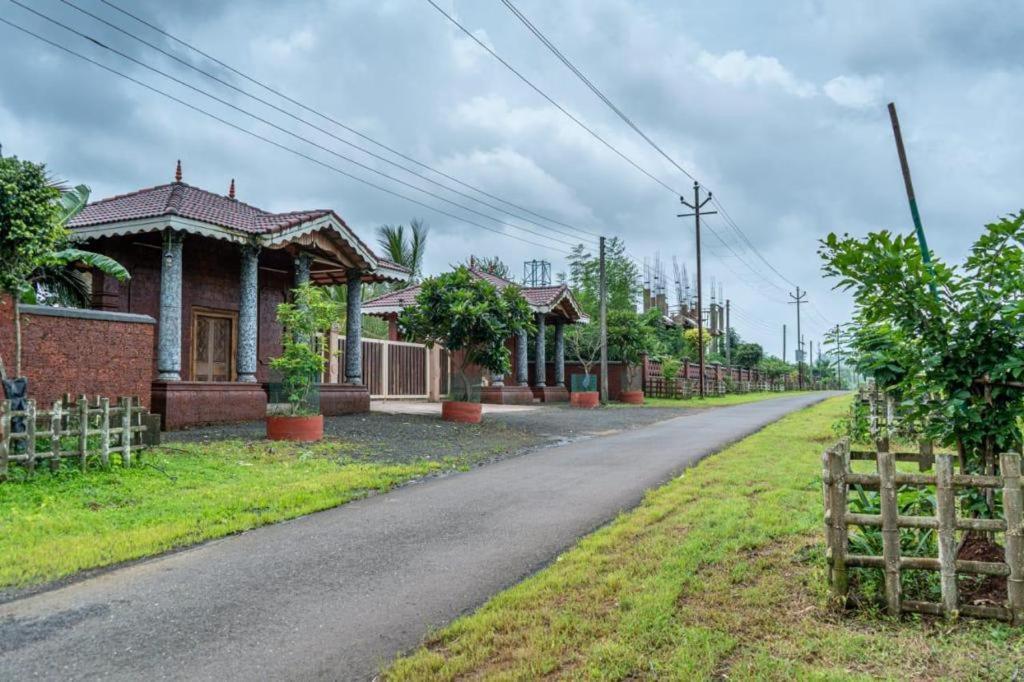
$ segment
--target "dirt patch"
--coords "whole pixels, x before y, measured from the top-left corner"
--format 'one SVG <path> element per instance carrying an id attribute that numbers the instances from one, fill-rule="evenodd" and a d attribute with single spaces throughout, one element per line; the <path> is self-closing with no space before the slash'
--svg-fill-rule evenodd
<path id="1" fill-rule="evenodd" d="M 1003 605 L 1007 597 L 1007 580 L 1005 576 L 958 576 L 958 591 L 962 603 L 978 605 Z M 1006 560 L 1004 548 L 991 540 L 983 533 L 973 533 L 968 534 L 956 557 L 963 560 L 1000 563 Z"/>

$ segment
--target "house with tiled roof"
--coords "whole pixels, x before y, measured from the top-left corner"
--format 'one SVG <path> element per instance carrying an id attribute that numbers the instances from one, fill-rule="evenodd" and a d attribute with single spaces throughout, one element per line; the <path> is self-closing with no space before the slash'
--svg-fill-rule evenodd
<path id="1" fill-rule="evenodd" d="M 534 313 L 537 330 L 532 340 L 534 360 L 532 370 L 528 361 L 528 347 L 531 342 L 524 330 L 508 342 L 513 354 L 513 378 L 490 377 L 481 392 L 481 400 L 485 402 L 509 404 L 531 403 L 536 399 L 546 402 L 568 401 L 568 393 L 565 380 L 565 355 L 564 332 L 566 324 L 585 323 L 589 320 L 567 285 L 533 286 L 520 286 L 511 281 L 471 266 L 469 270 L 472 276 L 489 282 L 500 290 L 510 286 L 517 287 Z M 399 340 L 398 315 L 406 308 L 414 305 L 421 288 L 417 283 L 408 287 L 387 293 L 363 303 L 362 313 L 386 319 L 389 323 L 389 338 Z M 554 358 L 552 363 L 546 363 L 545 329 L 550 325 L 554 327 Z"/>
<path id="2" fill-rule="evenodd" d="M 263 418 L 267 406 L 266 384 L 272 378 L 268 362 L 281 352 L 281 329 L 276 320 L 276 308 L 298 283 L 343 284 L 349 288 L 345 382 L 321 387 L 321 408 L 326 415 L 369 409 L 369 394 L 361 378 L 360 314 L 361 288 L 364 283 L 407 281 L 410 271 L 379 256 L 331 209 L 270 212 L 238 200 L 233 179 L 225 196 L 184 183 L 179 161 L 173 182 L 89 203 L 68 225 L 73 239 L 89 249 L 113 257 L 127 268 L 132 278 L 122 283 L 98 273 L 92 274 L 92 305 L 97 310 L 149 315 L 157 321 L 150 409 L 163 415 L 165 429 L 189 424 Z"/>

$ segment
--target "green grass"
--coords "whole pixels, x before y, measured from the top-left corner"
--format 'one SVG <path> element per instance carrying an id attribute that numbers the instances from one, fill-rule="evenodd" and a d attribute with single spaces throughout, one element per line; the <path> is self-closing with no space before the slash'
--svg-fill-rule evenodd
<path id="1" fill-rule="evenodd" d="M 772 392 L 764 391 L 741 394 L 729 394 L 717 396 L 710 396 L 703 399 L 695 398 L 686 399 L 658 398 L 645 398 L 644 407 L 675 408 L 692 408 L 713 407 L 734 405 L 806 394 L 810 391 Z M 616 403 L 611 406 L 626 408 L 640 406 Z"/>
<path id="2" fill-rule="evenodd" d="M 493 598 L 481 609 L 433 635 L 414 653 L 393 663 L 384 676 L 391 680 L 504 679 L 625 679 L 1017 679 L 1024 664 L 1024 640 L 1019 632 L 996 623 L 966 620 L 956 624 L 911 618 L 896 622 L 869 612 L 838 614 L 828 607 L 822 533 L 821 452 L 835 437 L 831 426 L 845 411 L 849 398 L 837 398 L 794 414 L 710 458 L 672 482 L 648 494 L 642 506 L 582 540 L 543 571 Z"/>
<path id="3" fill-rule="evenodd" d="M 464 467 L 461 460 L 421 461 L 403 464 L 375 463 L 348 459 L 350 444 L 330 440 L 314 445 L 228 441 L 205 445 L 183 445 L 142 452 L 142 466 L 83 472 L 67 466 L 56 474 L 40 470 L 30 480 L 0 484 L 0 587 L 22 586 L 57 579 L 81 570 L 115 564 L 328 508 L 439 470 Z"/>

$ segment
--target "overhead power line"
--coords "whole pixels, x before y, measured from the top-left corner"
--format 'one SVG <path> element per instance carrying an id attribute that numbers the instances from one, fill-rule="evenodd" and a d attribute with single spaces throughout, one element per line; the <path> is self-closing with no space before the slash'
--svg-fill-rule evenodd
<path id="1" fill-rule="evenodd" d="M 478 215 L 505 227 L 517 230 L 570 247 L 575 246 L 575 243 L 507 222 L 424 189 L 406 181 L 395 177 L 336 151 L 276 124 L 233 103 L 219 97 L 114 48 L 91 36 L 25 5 L 18 0 L 9 0 L 14 4 L 73 34 L 78 36 L 135 64 L 160 75 L 172 81 L 285 134 L 334 156 L 350 164 L 465 211 Z"/>
<path id="2" fill-rule="evenodd" d="M 43 36 L 6 18 L 0 17 L 0 22 L 13 28 L 55 48 L 83 60 L 148 90 L 162 96 L 231 128 L 270 145 L 375 189 L 459 221 L 503 236 L 546 249 L 552 249 L 562 254 L 568 252 L 478 223 L 367 180 L 286 145 L 247 129 L 133 77 Z"/>
<path id="3" fill-rule="evenodd" d="M 502 2 L 519 21 L 575 75 L 607 106 L 662 157 L 691 180 L 697 181 L 696 177 L 680 164 L 646 133 L 587 77 L 581 70 L 520 11 L 511 0 L 502 0 Z M 745 245 L 778 277 L 791 286 L 796 286 L 778 270 L 769 260 L 764 257 L 726 210 L 719 199 L 715 197 L 712 204 L 718 209 L 727 225 L 737 233 Z M 428 0 L 432 5 L 434 0 Z"/>
<path id="4" fill-rule="evenodd" d="M 550 217 L 491 193 L 404 153 L 368 135 L 258 79 L 238 69 L 132 12 L 109 0 L 100 0 L 100 2 L 247 81 L 328 122 L 406 161 L 440 176 L 463 187 L 547 222 L 596 238 L 596 233 Z M 81 12 L 157 50 L 178 62 L 246 95 L 273 107 L 277 107 L 209 73 L 108 21 L 66 0 L 60 0 Z M 370 151 L 356 147 L 365 153 L 376 156 Z M 396 166 L 392 160 L 381 159 Z M 516 216 L 531 223 L 527 217 Z M 413 172 L 400 165 L 407 172 Z M 308 124 L 303 118 L 298 120 Z M 459 191 L 446 187 L 449 191 Z M 283 112 L 293 117 L 289 112 Z"/>

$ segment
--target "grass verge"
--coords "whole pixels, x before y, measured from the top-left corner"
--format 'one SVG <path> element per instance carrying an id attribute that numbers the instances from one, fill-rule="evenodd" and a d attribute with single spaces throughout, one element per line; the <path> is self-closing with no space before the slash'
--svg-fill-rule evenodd
<path id="1" fill-rule="evenodd" d="M 350 444 L 329 440 L 313 445 L 225 441 L 209 444 L 184 444 L 142 452 L 142 466 L 85 472 L 67 466 L 54 475 L 44 470 L 28 480 L 0 485 L 0 587 L 20 587 L 61 578 L 78 571 L 136 559 L 327 508 L 442 470 L 466 466 L 461 459 L 391 463 L 352 460 L 349 455 Z"/>
<path id="2" fill-rule="evenodd" d="M 690 469 L 678 479 L 650 493 L 640 507 L 584 539 L 545 570 L 493 598 L 484 607 L 429 638 L 421 649 L 393 663 L 383 676 L 390 680 L 508 679 L 877 679 L 1017 679 L 1024 664 L 1024 638 L 1011 628 L 990 622 L 964 621 L 954 625 L 922 619 L 890 620 L 874 614 L 838 614 L 828 609 L 824 567 L 820 475 L 820 453 L 834 438 L 831 426 L 846 410 L 849 398 L 836 398 L 785 418 Z"/>
<path id="3" fill-rule="evenodd" d="M 810 391 L 772 392 L 764 391 L 741 394 L 731 394 L 710 396 L 703 399 L 695 398 L 684 399 L 662 398 L 645 398 L 644 407 L 696 408 L 725 406 L 734 405 L 806 394 Z M 611 405 L 624 408 L 641 406 L 616 403 Z"/>

